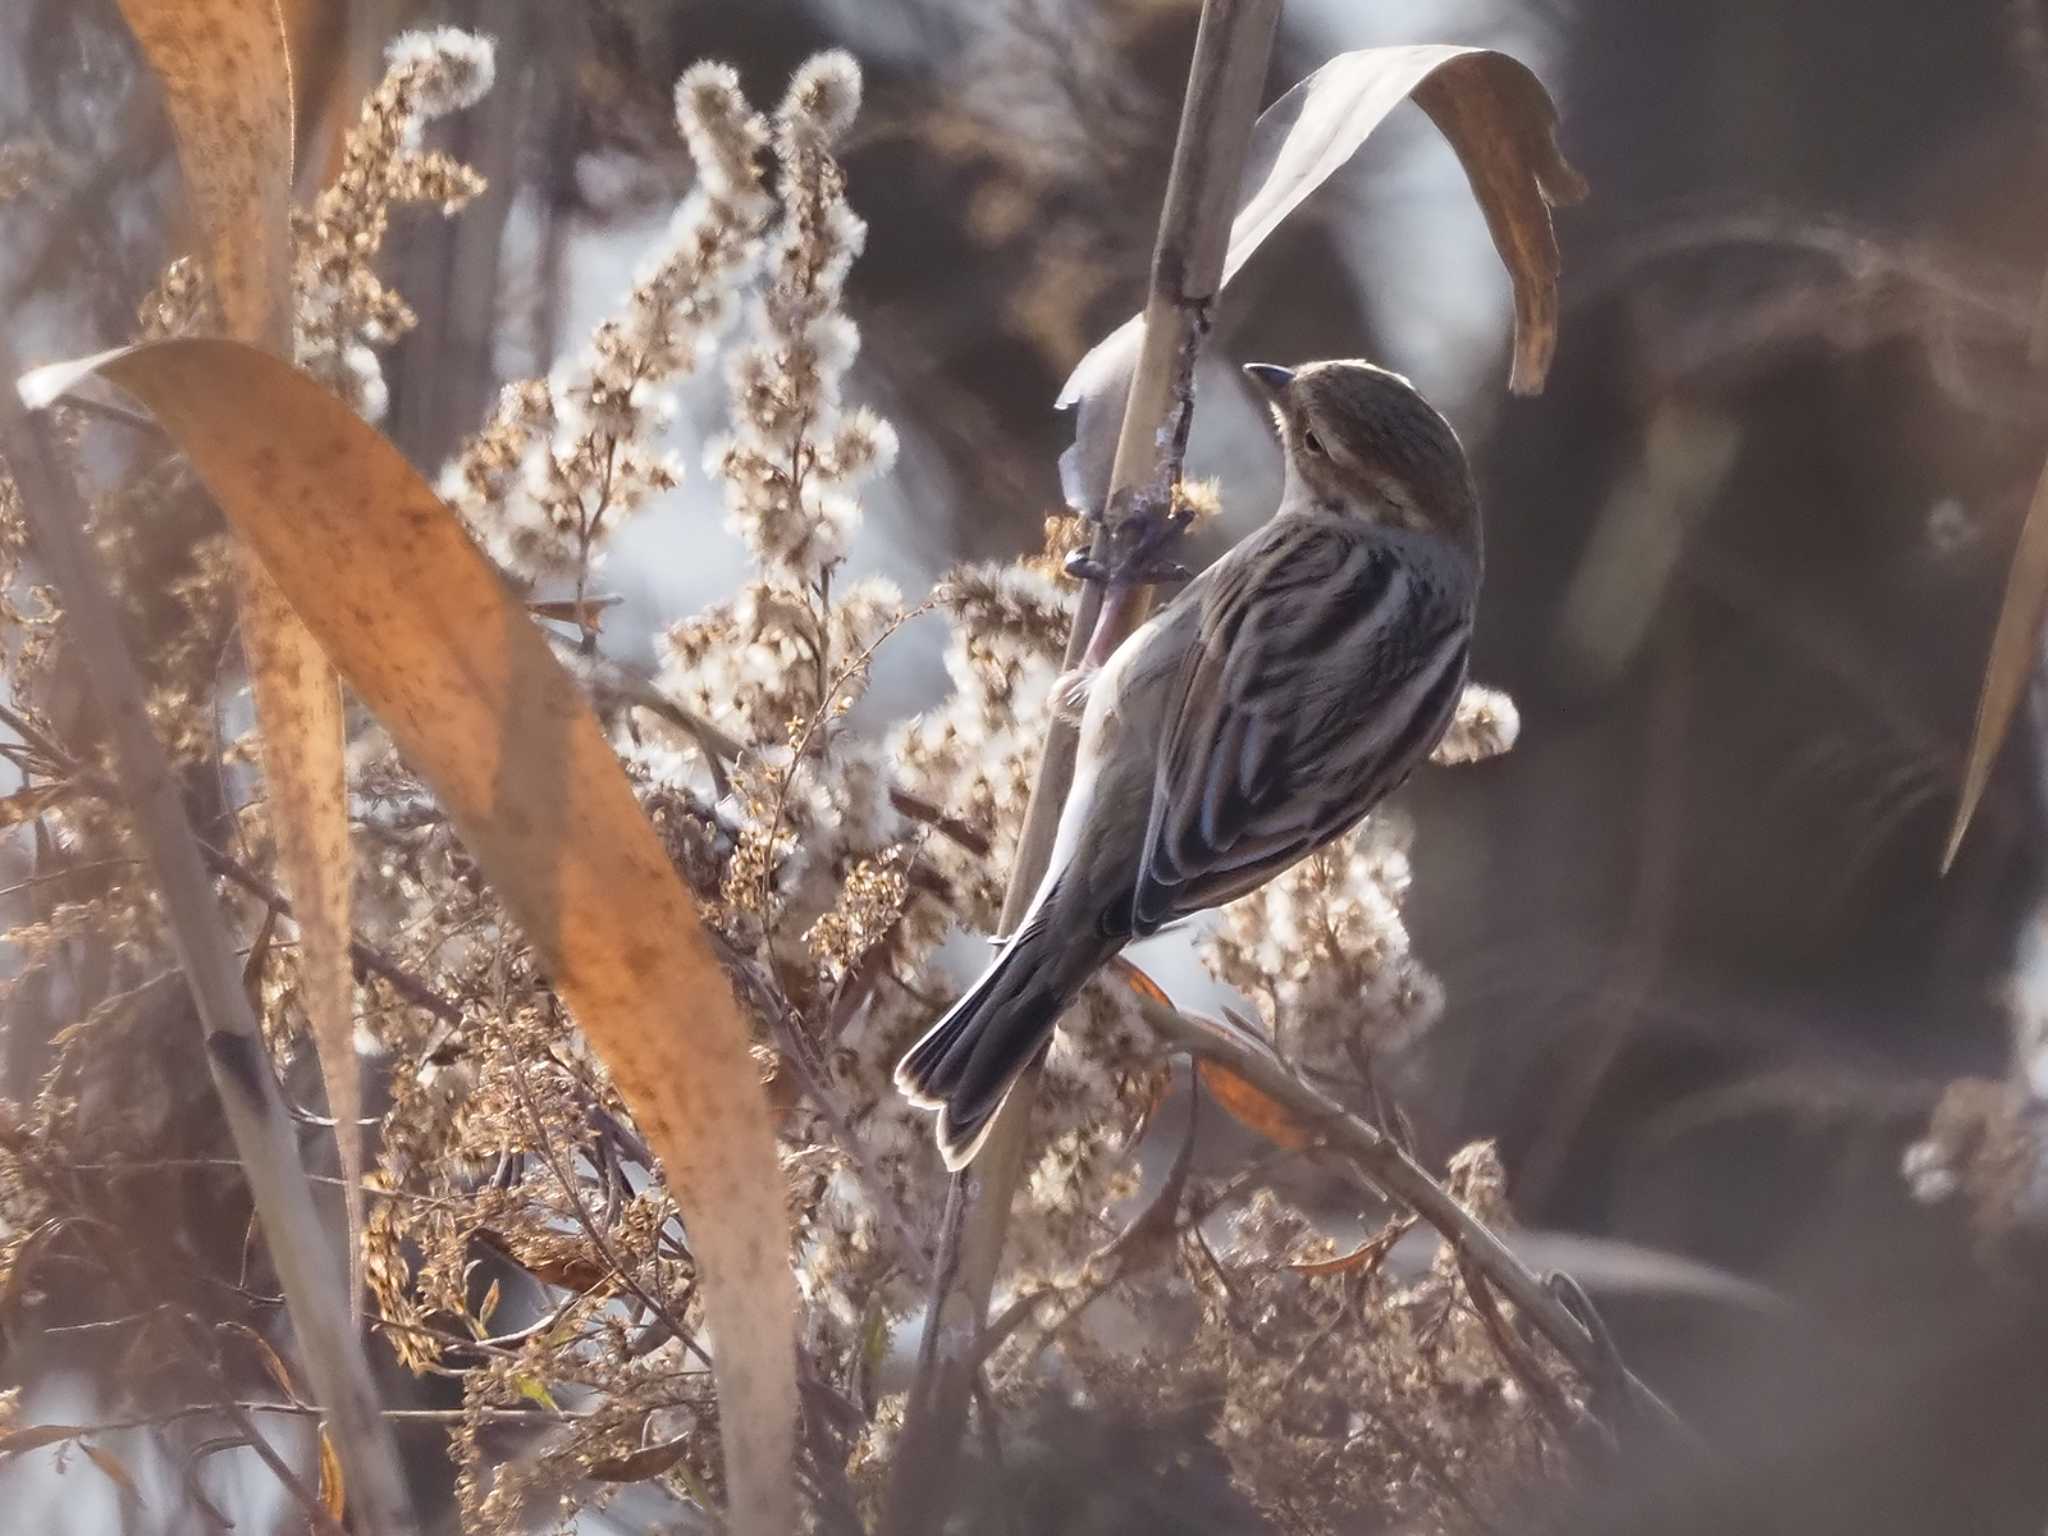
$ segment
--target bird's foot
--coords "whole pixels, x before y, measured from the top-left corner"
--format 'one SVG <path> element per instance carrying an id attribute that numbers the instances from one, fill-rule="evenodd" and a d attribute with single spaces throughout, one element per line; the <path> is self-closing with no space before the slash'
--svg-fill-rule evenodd
<path id="1" fill-rule="evenodd" d="M 1065 572 L 1084 581 L 1125 586 L 1176 584 L 1190 579 L 1188 567 L 1169 557 L 1177 552 L 1181 538 L 1194 519 L 1193 510 L 1177 499 L 1160 494 L 1133 495 L 1125 512 L 1111 523 L 1109 558 L 1098 558 L 1091 549 L 1076 550 L 1066 558 Z"/>
<path id="2" fill-rule="evenodd" d="M 1107 564 L 1095 558 L 1088 548 L 1077 548 L 1066 556 L 1063 567 L 1067 575 L 1081 581 L 1105 584 L 1110 578 L 1110 570 Z"/>
<path id="3" fill-rule="evenodd" d="M 1177 584 L 1189 580 L 1193 573 L 1183 564 L 1174 561 L 1121 558 L 1108 563 L 1097 559 L 1084 549 L 1068 554 L 1063 567 L 1067 575 L 1086 582 L 1127 586 Z"/>

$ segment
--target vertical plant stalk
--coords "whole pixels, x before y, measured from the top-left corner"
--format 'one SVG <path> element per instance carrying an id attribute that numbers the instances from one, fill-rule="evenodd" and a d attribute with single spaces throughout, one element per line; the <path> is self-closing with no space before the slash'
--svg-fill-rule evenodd
<path id="1" fill-rule="evenodd" d="M 1114 571 L 1116 557 L 1170 509 L 1191 417 L 1194 367 L 1221 283 L 1231 225 L 1282 0 L 1204 0 L 1152 264 L 1141 356 L 1123 417 L 1108 508 L 1091 553 Z M 975 1164 L 955 1176 L 948 1196 L 938 1264 L 883 1527 L 894 1536 L 913 1536 L 938 1529 L 947 1511 L 978 1360 L 977 1339 L 987 1315 L 1024 1160 L 1040 1067 L 1035 1064 L 1013 1088 Z M 1006 894 L 999 931 L 1011 933 L 1043 876 L 1075 766 L 1077 728 L 1056 718 L 1049 731 Z M 1066 667 L 1106 655 L 1144 620 L 1152 604 L 1151 588 L 1112 579 L 1107 589 L 1092 583 L 1083 591 L 1065 653 Z"/>
<path id="2" fill-rule="evenodd" d="M 152 865 L 175 950 L 204 1034 L 205 1053 L 284 1293 L 303 1359 L 338 1451 L 359 1529 L 398 1536 L 417 1529 L 392 1439 L 349 1318 L 340 1269 L 324 1233 L 287 1111 L 277 1088 L 201 852 L 182 805 L 177 778 L 152 728 L 141 678 L 125 643 L 106 575 L 87 540 L 84 510 L 44 431 L 35 430 L 11 388 L 0 402 L 0 451 L 12 469 L 40 553 L 65 598 L 67 639 L 81 653 L 135 829 Z M 0 378 L 19 378 L 20 363 L 0 341 Z"/>

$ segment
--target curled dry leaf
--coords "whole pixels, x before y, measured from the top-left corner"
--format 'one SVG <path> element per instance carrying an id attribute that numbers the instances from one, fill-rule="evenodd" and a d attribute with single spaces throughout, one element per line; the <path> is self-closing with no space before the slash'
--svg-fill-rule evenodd
<path id="1" fill-rule="evenodd" d="M 683 1461 L 688 1451 L 690 1437 L 680 1436 L 671 1440 L 644 1447 L 616 1458 L 593 1461 L 585 1468 L 585 1475 L 594 1480 L 623 1483 L 644 1481 L 663 1475 Z"/>
<path id="2" fill-rule="evenodd" d="M 459 523 L 391 443 L 310 378 L 260 350 L 229 341 L 169 340 L 31 376 L 25 393 L 62 388 L 93 368 L 141 398 L 188 454 L 197 473 L 348 680 L 435 794 L 517 920 L 662 1161 L 692 1234 L 713 1339 L 733 1531 L 779 1536 L 796 1527 L 790 1471 L 796 1404 L 794 1325 L 796 1300 L 782 1185 L 767 1105 L 735 998 L 691 898 L 670 864 L 597 720 L 540 632 Z"/>
<path id="3" fill-rule="evenodd" d="M 1255 128 L 1223 272 L 1225 286 L 1259 247 L 1327 178 L 1352 157 L 1397 104 L 1411 99 L 1426 112 L 1457 153 L 1513 285 L 1516 345 L 1509 386 L 1522 395 L 1540 391 L 1556 346 L 1560 260 L 1549 210 L 1582 199 L 1587 187 L 1556 147 L 1557 110 L 1537 77 L 1521 63 L 1495 51 L 1442 45 L 1364 49 L 1337 56 L 1292 88 L 1261 115 Z M 1063 487 L 1071 505 L 1088 510 L 1105 505 L 1124 405 L 1140 348 L 1141 320 L 1135 316 L 1084 356 L 1064 387 L 1057 404 L 1078 407 L 1075 444 L 1061 460 Z"/>
<path id="4" fill-rule="evenodd" d="M 285 25 L 277 0 L 120 0 L 122 12 L 164 90 L 183 175 L 229 335 L 286 354 L 291 348 L 289 227 L 294 155 L 293 88 Z M 303 996 L 337 1139 L 347 1223 L 348 1293 L 352 1316 L 360 1309 L 363 1150 L 361 1078 L 353 1044 L 353 982 L 349 949 L 351 875 L 345 776 L 345 728 L 338 678 L 322 651 L 257 561 L 243 551 L 239 564 L 241 629 L 258 716 L 269 816 L 300 939 Z"/>
<path id="5" fill-rule="evenodd" d="M 585 598 L 580 603 L 575 600 L 549 600 L 528 602 L 528 611 L 536 617 L 567 624 L 587 624 L 591 632 L 601 632 L 605 611 L 625 601 L 619 594 Z"/>
<path id="6" fill-rule="evenodd" d="M 1133 992 L 1143 999 L 1167 1008 L 1174 1007 L 1171 999 L 1150 975 L 1122 956 L 1116 956 L 1109 963 L 1109 970 L 1123 979 Z M 1143 1111 L 1133 1133 L 1133 1141 L 1142 1138 L 1154 1115 L 1165 1101 L 1172 1082 L 1171 1061 L 1162 1059 L 1152 1074 Z"/>
<path id="7" fill-rule="evenodd" d="M 1349 1252 L 1326 1259 L 1293 1261 L 1286 1266 L 1294 1272 L 1309 1276 L 1325 1276 L 1377 1268 L 1403 1236 L 1415 1226 L 1417 1219 L 1411 1215 L 1387 1223 L 1381 1230 Z"/>
<path id="8" fill-rule="evenodd" d="M 233 1324 L 230 1330 L 246 1340 L 257 1355 L 265 1371 L 287 1402 L 296 1403 L 302 1401 L 296 1385 L 285 1363 L 267 1339 L 255 1329 Z"/>
<path id="9" fill-rule="evenodd" d="M 1165 1007 L 1173 1007 L 1172 1000 L 1150 975 L 1124 957 L 1116 956 L 1110 963 L 1111 969 L 1122 978 L 1135 994 Z"/>
<path id="10" fill-rule="evenodd" d="M 1953 864 L 2020 701 L 2037 665 L 2042 621 L 2048 614 L 2048 468 L 2044 468 L 2026 515 L 2008 573 L 1979 696 L 1962 784 L 1941 867 L 1944 875 Z"/>

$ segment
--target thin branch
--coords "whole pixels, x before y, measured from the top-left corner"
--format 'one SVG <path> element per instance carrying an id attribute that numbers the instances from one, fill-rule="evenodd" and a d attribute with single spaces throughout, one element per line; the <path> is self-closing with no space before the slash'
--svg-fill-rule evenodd
<path id="1" fill-rule="evenodd" d="M 261 1459 L 300 1506 L 320 1536 L 347 1536 L 340 1523 L 282 1455 L 271 1445 L 231 1394 L 215 1341 L 197 1318 L 186 1314 L 179 1321 L 201 1366 L 222 1394 L 217 1408 L 234 1425 L 238 1437 Z"/>
<path id="2" fill-rule="evenodd" d="M 714 788 L 721 797 L 731 788 L 724 767 L 749 753 L 749 745 L 666 695 L 649 679 L 624 664 L 601 655 L 583 654 L 571 638 L 547 631 L 562 660 L 600 702 L 642 709 L 690 738 L 702 754 L 714 778 Z M 946 813 L 943 808 L 900 788 L 891 787 L 888 794 L 892 807 L 907 818 L 932 827 L 967 852 L 983 858 L 993 850 L 988 834 Z"/>
<path id="3" fill-rule="evenodd" d="M 620 1281 L 689 1350 L 709 1367 L 711 1363 L 702 1346 L 664 1302 L 643 1286 L 609 1240 L 603 1228 L 593 1218 L 570 1171 L 559 1161 L 526 1079 L 524 1066 L 516 1054 L 509 1058 L 510 1073 L 517 1095 L 529 1118 L 541 1154 L 570 1203 L 575 1218 L 594 1247 Z"/>
<path id="4" fill-rule="evenodd" d="M 383 978 L 405 999 L 450 1024 L 463 1022 L 459 1008 L 362 938 L 352 935 L 349 948 L 358 968 Z M 89 789 L 118 800 L 118 787 L 90 774 L 81 773 L 76 760 L 16 711 L 0 705 L 0 723 L 14 730 L 28 746 L 49 759 L 60 775 L 75 775 Z M 291 901 L 227 852 L 201 841 L 198 849 L 209 868 L 264 903 L 272 913 L 288 917 L 294 916 Z M 112 859 L 74 866 L 0 890 L 0 897 L 13 894 L 30 886 L 102 867 L 135 864 L 136 860 Z"/>
<path id="5" fill-rule="evenodd" d="M 352 934 L 349 950 L 359 968 L 386 981 L 402 998 L 447 1023 L 459 1026 L 464 1021 L 457 1005 L 415 977 L 380 950 Z M 272 911 L 287 918 L 294 914 L 289 900 L 225 851 L 201 843 L 201 853 L 210 869 L 264 903 Z"/>
<path id="6" fill-rule="evenodd" d="M 1152 264 L 1142 352 L 1124 413 L 1107 518 L 1091 551 L 1098 568 L 1146 539 L 1127 512 L 1170 517 L 1178 467 L 1171 448 L 1184 439 L 1192 392 L 1186 390 L 1221 280 L 1229 227 L 1281 9 L 1281 0 L 1204 0 Z M 1035 1065 L 1011 1092 L 975 1165 L 953 1180 L 904 1432 L 882 1528 L 892 1536 L 919 1536 L 944 1525 L 973 1382 L 976 1346 L 993 1292 L 1015 1190 L 1021 1178 L 1038 1075 Z M 1077 733 L 1072 723 L 1055 720 L 1048 734 L 1005 898 L 1000 932 L 1013 930 L 1043 876 L 1075 764 Z M 1066 651 L 1067 668 L 1116 644 L 1143 620 L 1151 597 L 1146 587 L 1119 582 L 1108 594 L 1092 581 L 1084 589 Z"/>
<path id="7" fill-rule="evenodd" d="M 1596 1337 L 1574 1316 L 1545 1277 L 1539 1277 L 1396 1142 L 1295 1075 L 1283 1062 L 1247 1041 L 1143 996 L 1136 1000 L 1141 1013 L 1168 1045 L 1221 1064 L 1259 1093 L 1287 1111 L 1300 1128 L 1343 1156 L 1376 1189 L 1405 1204 L 1450 1242 L 1462 1261 L 1508 1299 L 1584 1378 L 1598 1383 L 1617 1370 L 1632 1405 L 1692 1447 L 1700 1447 L 1697 1437 L 1662 1399 L 1614 1358 L 1610 1341 Z"/>

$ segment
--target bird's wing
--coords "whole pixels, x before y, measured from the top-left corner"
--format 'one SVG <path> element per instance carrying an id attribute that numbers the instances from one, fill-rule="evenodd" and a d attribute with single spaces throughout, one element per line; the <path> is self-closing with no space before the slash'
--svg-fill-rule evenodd
<path id="1" fill-rule="evenodd" d="M 1473 590 L 1471 576 L 1426 545 L 1350 519 L 1293 514 L 1277 517 L 1236 551 L 1201 594 L 1198 630 L 1177 675 L 1169 679 L 1146 844 L 1131 912 L 1132 930 L 1139 934 L 1243 894 L 1357 822 L 1428 753 L 1448 723 L 1465 676 Z"/>

